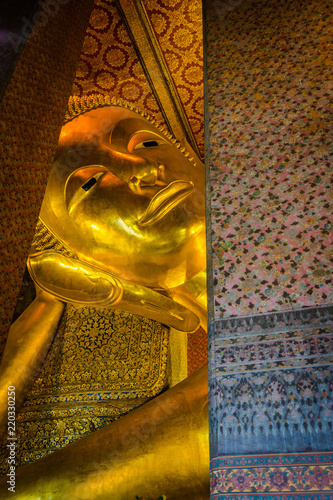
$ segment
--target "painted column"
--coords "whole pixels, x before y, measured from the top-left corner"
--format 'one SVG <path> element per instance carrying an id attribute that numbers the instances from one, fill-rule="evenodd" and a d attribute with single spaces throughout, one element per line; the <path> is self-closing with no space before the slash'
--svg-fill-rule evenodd
<path id="1" fill-rule="evenodd" d="M 331 499 L 333 492 L 333 475 L 332 278 L 332 193 L 330 189 L 332 166 L 332 118 L 329 105 L 332 69 L 330 48 L 332 16 L 332 2 L 313 0 L 307 2 L 252 0 L 223 1 L 211 0 L 206 4 L 206 62 L 207 66 L 206 103 L 208 113 L 206 127 L 209 133 L 209 149 L 206 153 L 210 179 L 208 198 L 211 221 L 210 320 L 211 499 Z"/>

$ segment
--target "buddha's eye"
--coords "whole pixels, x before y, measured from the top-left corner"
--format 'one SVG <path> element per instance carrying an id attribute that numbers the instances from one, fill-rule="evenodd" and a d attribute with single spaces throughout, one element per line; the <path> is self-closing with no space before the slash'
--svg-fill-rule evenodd
<path id="1" fill-rule="evenodd" d="M 67 183 L 66 188 L 66 198 L 68 210 L 70 212 L 85 198 L 90 190 L 96 185 L 98 181 L 106 172 L 105 168 L 101 169 L 103 167 L 97 166 L 82 169 L 72 174 Z"/>
<path id="2" fill-rule="evenodd" d="M 88 191 L 95 183 L 96 185 L 97 179 L 94 177 L 91 178 L 91 179 L 82 186 L 82 188 L 84 191 Z"/>
<path id="3" fill-rule="evenodd" d="M 163 140 L 158 139 L 156 140 L 146 140 L 138 143 L 134 145 L 133 150 L 143 149 L 154 148 L 164 144 L 166 144 L 167 143 Z"/>
<path id="4" fill-rule="evenodd" d="M 146 141 L 142 143 L 144 147 L 151 147 L 158 146 L 158 142 L 153 140 L 154 141 Z"/>

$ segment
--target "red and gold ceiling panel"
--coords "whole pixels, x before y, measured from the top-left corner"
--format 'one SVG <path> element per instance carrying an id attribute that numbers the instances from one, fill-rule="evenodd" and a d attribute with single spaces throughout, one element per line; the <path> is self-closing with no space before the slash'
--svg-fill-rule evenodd
<path id="1" fill-rule="evenodd" d="M 202 23 L 202 6 L 200 0 L 142 0 L 166 62 L 187 116 L 201 155 L 203 156 L 204 144 L 204 135 L 203 80 L 203 46 Z"/>
<path id="2" fill-rule="evenodd" d="M 72 93 L 78 96 L 100 94 L 120 97 L 155 117 L 159 121 L 164 122 L 179 139 L 183 134 L 199 154 L 203 156 L 203 68 L 202 43 L 202 17 L 201 2 L 197 0 L 96 0 L 90 20 L 78 66 Z"/>
<path id="3" fill-rule="evenodd" d="M 90 20 L 79 61 L 75 80 L 73 85 L 72 94 L 79 96 L 87 96 L 97 94 L 119 97 L 127 101 L 150 114 L 160 121 L 164 120 L 136 53 L 118 9 L 115 1 L 96 1 Z"/>

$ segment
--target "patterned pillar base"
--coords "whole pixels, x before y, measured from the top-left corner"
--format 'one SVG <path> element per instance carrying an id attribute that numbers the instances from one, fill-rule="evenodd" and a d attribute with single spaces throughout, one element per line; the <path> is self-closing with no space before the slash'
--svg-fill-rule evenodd
<path id="1" fill-rule="evenodd" d="M 237 455 L 218 458 L 211 460 L 211 499 L 217 500 L 221 499 L 226 500 L 236 499 L 241 500 L 263 499 L 280 500 L 332 500 L 333 462 L 333 453 L 304 454 L 281 454 L 242 456 Z"/>
<path id="2" fill-rule="evenodd" d="M 211 359 L 210 380 L 210 409 L 212 488 L 212 499 L 228 498 L 247 499 L 268 497 L 277 500 L 316 498 L 323 500 L 333 497 L 333 431 L 333 373 L 332 360 L 333 306 L 325 306 L 215 321 L 211 330 L 210 355 Z"/>

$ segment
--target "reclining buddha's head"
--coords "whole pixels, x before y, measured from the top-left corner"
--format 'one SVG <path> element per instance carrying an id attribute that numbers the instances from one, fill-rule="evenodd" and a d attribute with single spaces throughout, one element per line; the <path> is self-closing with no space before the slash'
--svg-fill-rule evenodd
<path id="1" fill-rule="evenodd" d="M 106 105 L 101 98 L 96 106 L 83 112 L 80 102 L 76 104 L 77 112 L 73 112 L 70 120 L 62 128 L 55 160 L 50 177 L 40 215 L 42 221 L 55 236 L 76 253 L 78 258 L 135 283 L 154 288 L 172 288 L 185 282 L 205 267 L 204 186 L 204 169 L 197 157 L 194 162 L 188 155 L 193 156 L 193 150 L 184 151 L 157 127 L 149 119 L 123 105 Z"/>

